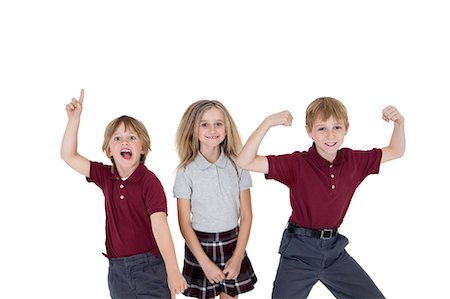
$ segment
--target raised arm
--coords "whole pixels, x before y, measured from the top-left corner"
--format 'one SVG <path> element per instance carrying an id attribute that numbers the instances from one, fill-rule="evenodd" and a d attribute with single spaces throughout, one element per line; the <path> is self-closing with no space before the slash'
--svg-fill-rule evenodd
<path id="1" fill-rule="evenodd" d="M 80 121 L 80 116 L 82 111 L 82 107 L 84 98 L 84 91 L 82 88 L 80 95 L 80 97 L 77 101 L 74 97 L 71 102 L 66 105 L 66 110 L 68 117 L 68 121 L 65 132 L 63 138 L 61 148 L 61 158 L 72 168 L 83 175 L 89 178 L 90 166 L 90 162 L 84 157 L 80 155 L 77 151 L 78 132 Z"/>
<path id="2" fill-rule="evenodd" d="M 249 138 L 244 146 L 241 151 L 236 161 L 236 163 L 240 168 L 252 171 L 264 173 L 268 173 L 268 161 L 266 156 L 256 155 L 263 138 L 271 127 L 279 125 L 290 126 L 292 123 L 293 118 L 289 111 L 286 110 L 269 116 L 264 119 L 264 120 L 260 125 Z"/>
<path id="3" fill-rule="evenodd" d="M 405 138 L 404 119 L 403 117 L 396 108 L 392 106 L 387 106 L 383 111 L 383 119 L 388 122 L 393 120 L 394 126 L 389 146 L 382 148 L 382 156 L 381 163 L 396 159 L 402 157 L 405 151 Z"/>

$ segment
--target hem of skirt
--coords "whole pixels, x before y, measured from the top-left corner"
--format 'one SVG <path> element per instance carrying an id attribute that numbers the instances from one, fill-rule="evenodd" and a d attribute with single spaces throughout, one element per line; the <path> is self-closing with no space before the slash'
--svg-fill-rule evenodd
<path id="1" fill-rule="evenodd" d="M 252 284 L 245 289 L 245 290 L 230 292 L 230 289 L 228 292 L 224 291 L 220 291 L 219 293 L 215 294 L 216 293 L 210 294 L 206 293 L 206 298 L 213 298 L 220 295 L 220 293 L 224 293 L 232 297 L 238 296 L 239 294 L 243 294 L 253 290 L 255 287 L 253 286 L 257 283 L 257 278 L 255 276 L 254 279 L 250 279 L 252 280 Z M 182 294 L 188 297 L 199 298 L 205 298 L 205 297 L 202 292 L 196 294 L 196 292 L 191 293 L 190 290 L 195 290 L 195 288 L 190 288 L 188 287 Z"/>

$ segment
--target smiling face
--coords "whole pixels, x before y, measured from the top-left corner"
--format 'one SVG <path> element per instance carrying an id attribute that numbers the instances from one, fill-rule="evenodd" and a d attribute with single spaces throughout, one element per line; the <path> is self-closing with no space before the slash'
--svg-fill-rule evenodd
<path id="1" fill-rule="evenodd" d="M 114 132 L 111 137 L 109 141 L 109 155 L 113 160 L 118 171 L 121 177 L 128 177 L 138 166 L 142 157 L 140 156 L 144 154 L 142 143 L 137 133 L 129 128 L 125 129 L 125 125 L 121 123 Z"/>
<path id="2" fill-rule="evenodd" d="M 212 107 L 204 112 L 204 113 L 200 120 L 198 130 L 198 137 L 200 144 L 200 150 L 207 147 L 212 148 L 218 147 L 224 140 L 226 136 L 226 132 L 225 119 L 224 115 L 222 111 L 214 107 Z"/>
<path id="3" fill-rule="evenodd" d="M 338 150 L 344 142 L 344 138 L 347 133 L 347 129 L 344 123 L 344 121 L 336 120 L 335 117 L 330 117 L 326 120 L 324 120 L 320 117 L 317 117 L 313 122 L 312 128 L 306 127 L 307 132 L 309 136 L 315 141 L 316 149 L 320 156 L 327 160 L 331 162 L 335 159 Z"/>

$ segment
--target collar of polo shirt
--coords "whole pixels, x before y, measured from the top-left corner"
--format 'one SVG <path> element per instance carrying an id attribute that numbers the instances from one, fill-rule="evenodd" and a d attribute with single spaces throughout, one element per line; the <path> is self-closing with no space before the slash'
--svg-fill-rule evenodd
<path id="1" fill-rule="evenodd" d="M 225 155 L 223 151 L 223 149 L 221 149 L 221 153 L 218 159 L 215 163 L 211 163 L 199 152 L 197 156 L 194 161 L 198 166 L 200 169 L 204 170 L 213 165 L 214 165 L 220 168 L 225 168 L 227 164 L 227 160 Z"/>

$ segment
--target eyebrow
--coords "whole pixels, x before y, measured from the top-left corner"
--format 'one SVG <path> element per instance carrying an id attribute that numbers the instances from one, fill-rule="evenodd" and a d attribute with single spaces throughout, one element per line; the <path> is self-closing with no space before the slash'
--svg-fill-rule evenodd
<path id="1" fill-rule="evenodd" d="M 224 120 L 220 119 L 218 120 L 211 121 L 214 122 L 224 122 Z M 200 122 L 209 122 L 209 120 L 200 120 Z"/>
<path id="2" fill-rule="evenodd" d="M 335 122 L 337 123 L 332 123 L 331 126 L 335 126 L 339 125 L 340 126 L 344 126 L 344 123 L 342 122 Z M 328 126 L 328 124 L 324 123 L 320 122 L 322 123 L 318 123 L 312 125 L 314 126 Z"/>
<path id="3" fill-rule="evenodd" d="M 138 133 L 131 130 L 127 130 L 122 132 L 117 132 L 117 131 L 112 134 L 113 138 L 115 136 L 130 135 L 138 135 Z"/>

